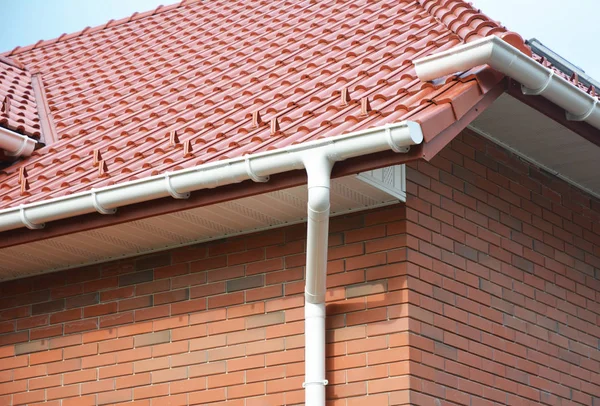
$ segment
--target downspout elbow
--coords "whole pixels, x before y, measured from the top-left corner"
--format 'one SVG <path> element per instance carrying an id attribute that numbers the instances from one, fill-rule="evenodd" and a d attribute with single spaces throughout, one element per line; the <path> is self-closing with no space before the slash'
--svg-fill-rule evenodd
<path id="1" fill-rule="evenodd" d="M 307 254 L 305 299 L 309 304 L 325 303 L 327 255 L 330 207 L 330 179 L 333 162 L 325 156 L 307 156 L 304 161 L 308 176 L 307 233 Z"/>

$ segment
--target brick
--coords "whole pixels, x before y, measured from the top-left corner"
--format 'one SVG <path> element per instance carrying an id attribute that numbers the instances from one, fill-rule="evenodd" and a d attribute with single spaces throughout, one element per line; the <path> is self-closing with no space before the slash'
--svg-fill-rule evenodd
<path id="1" fill-rule="evenodd" d="M 150 294 L 161 292 L 167 292 L 170 288 L 170 281 L 166 279 L 152 281 L 145 283 L 140 283 L 135 285 L 135 292 L 137 296 L 145 295 Z"/>
<path id="2" fill-rule="evenodd" d="M 64 334 L 68 334 L 90 330 L 98 329 L 98 320 L 94 318 L 95 319 L 90 319 L 78 321 L 69 322 L 64 325 Z"/>
<path id="3" fill-rule="evenodd" d="M 60 362 L 51 363 L 47 365 L 48 376 L 49 375 L 73 371 L 81 369 L 81 363 L 82 365 L 81 359 L 71 359 L 73 360 L 68 360 Z"/>
<path id="4" fill-rule="evenodd" d="M 221 295 L 209 297 L 207 301 L 208 303 L 208 308 L 211 309 L 222 307 L 226 307 L 244 303 L 244 292 L 235 292 L 237 293 L 232 293 Z"/>
<path id="5" fill-rule="evenodd" d="M 16 329 L 19 330 L 30 329 L 36 327 L 47 325 L 49 320 L 49 316 L 47 315 L 32 316 L 34 317 L 25 318 L 17 320 L 16 325 Z M 15 332 L 15 321 L 10 321 L 8 322 L 0 323 L 0 333 Z"/>
<path id="6" fill-rule="evenodd" d="M 177 302 L 187 300 L 189 299 L 189 288 L 185 288 L 187 289 L 183 289 L 162 293 L 154 295 L 154 305 L 161 305 L 161 304 Z"/>
<path id="7" fill-rule="evenodd" d="M 117 330 L 113 329 L 106 329 L 92 332 L 84 333 L 82 336 L 82 342 L 87 343 L 113 339 L 117 337 Z"/>
<path id="8" fill-rule="evenodd" d="M 114 288 L 118 286 L 118 277 L 109 277 L 106 278 L 85 282 L 83 288 L 84 293 L 92 292 L 93 293 L 102 290 L 107 289 Z"/>
<path id="9" fill-rule="evenodd" d="M 117 312 L 117 302 L 112 302 L 110 303 L 106 303 L 93 306 L 89 306 L 84 308 L 84 318 L 93 317 L 109 314 Z"/>
<path id="10" fill-rule="evenodd" d="M 63 359 L 63 349 L 57 349 L 53 350 L 34 353 L 30 354 L 30 365 L 43 364 L 61 360 Z"/>
<path id="11" fill-rule="evenodd" d="M 346 298 L 351 298 L 370 295 L 386 292 L 387 290 L 387 286 L 386 281 L 377 281 L 364 284 L 349 286 L 345 287 L 346 293 Z"/>
<path id="12" fill-rule="evenodd" d="M 57 375 L 56 376 L 52 376 L 33 379 L 29 380 L 29 390 L 33 390 L 42 389 L 58 386 L 62 385 L 62 377 Z"/>
<path id="13" fill-rule="evenodd" d="M 230 280 L 226 281 L 227 292 L 231 292 L 264 286 L 264 275 L 257 275 L 248 277 Z"/>
<path id="14" fill-rule="evenodd" d="M 131 297 L 134 295 L 135 290 L 135 286 L 128 286 L 117 289 L 113 289 L 108 291 L 104 291 L 100 292 L 100 301 L 105 302 L 120 299 Z"/>
<path id="15" fill-rule="evenodd" d="M 171 261 L 171 256 L 170 252 L 164 252 L 159 254 L 143 257 L 135 260 L 135 270 L 139 271 L 147 269 L 156 268 L 164 266 L 170 265 Z"/>
<path id="16" fill-rule="evenodd" d="M 173 303 L 170 307 L 171 311 L 171 315 L 174 315 L 197 312 L 206 309 L 206 299 L 202 298 L 200 299 L 195 299 L 177 303 Z"/>
<path id="17" fill-rule="evenodd" d="M 233 385 L 240 384 L 244 383 L 244 372 L 233 372 L 235 373 L 230 373 L 218 375 L 212 375 L 207 378 L 207 386 L 209 389 L 223 387 L 230 387 Z"/>
<path id="18" fill-rule="evenodd" d="M 163 343 L 170 342 L 171 336 L 171 330 L 166 330 L 161 332 L 145 334 L 134 337 L 134 344 L 136 348 L 141 347 Z"/>
<path id="19" fill-rule="evenodd" d="M 263 260 L 265 255 L 265 252 L 263 248 L 255 249 L 228 255 L 228 265 L 230 266 L 235 265 Z"/>
<path id="20" fill-rule="evenodd" d="M 156 371 L 152 372 L 152 382 L 153 384 L 165 382 L 170 382 L 183 379 L 187 379 L 188 375 L 187 367 L 180 367 L 178 368 L 174 368 L 166 370 Z"/>
<path id="21" fill-rule="evenodd" d="M 246 302 L 251 302 L 263 300 L 283 296 L 283 285 L 272 285 L 267 287 L 248 290 L 245 292 Z M 285 286 L 290 286 L 289 284 Z M 289 292 L 285 292 L 289 294 Z"/>
<path id="22" fill-rule="evenodd" d="M 92 292 L 84 295 L 72 297 L 65 299 L 65 305 L 66 309 L 70 309 L 75 308 L 82 307 L 99 303 L 99 292 Z"/>
<path id="23" fill-rule="evenodd" d="M 44 351 L 49 349 L 49 340 L 41 340 L 37 341 L 24 343 L 20 343 L 15 345 L 15 355 L 26 354 L 40 351 Z"/>
<path id="24" fill-rule="evenodd" d="M 56 300 L 32 305 L 31 312 L 32 315 L 44 314 L 45 313 L 50 313 L 62 310 L 65 308 L 65 299 L 58 299 Z"/>
<path id="25" fill-rule="evenodd" d="M 230 318 L 243 317 L 252 315 L 257 314 L 261 314 L 265 312 L 265 306 L 264 302 L 259 302 L 255 303 L 247 304 L 246 305 L 227 307 L 227 317 Z"/>
<path id="26" fill-rule="evenodd" d="M 132 273 L 119 276 L 119 281 L 118 283 L 120 287 L 138 284 L 145 282 L 153 281 L 154 275 L 153 270 L 147 270 L 140 272 Z"/>
<path id="27" fill-rule="evenodd" d="M 63 323 L 69 321 L 77 320 L 82 318 L 82 308 L 76 308 L 55 313 L 50 315 L 50 324 Z"/>
<path id="28" fill-rule="evenodd" d="M 153 305 L 153 295 L 148 295 L 146 296 L 137 297 L 130 299 L 122 300 L 118 302 L 118 311 L 120 312 L 148 307 Z"/>
<path id="29" fill-rule="evenodd" d="M 150 385 L 151 381 L 151 373 L 140 373 L 142 374 L 129 375 L 118 377 L 115 381 L 115 385 L 116 389 L 132 388 L 138 386 L 143 386 Z"/>
<path id="30" fill-rule="evenodd" d="M 99 328 L 105 328 L 119 325 L 132 323 L 134 320 L 134 312 L 127 312 L 123 313 L 101 316 L 99 319 Z"/>
<path id="31" fill-rule="evenodd" d="M 66 385 L 97 380 L 97 369 L 88 370 L 66 373 L 63 376 L 63 384 Z"/>
<path id="32" fill-rule="evenodd" d="M 189 378 L 224 374 L 226 370 L 226 361 L 217 361 L 215 362 L 207 363 L 203 364 L 193 365 L 189 367 Z"/>
<path id="33" fill-rule="evenodd" d="M 96 404 L 96 396 L 94 395 L 90 395 L 86 396 L 76 397 L 68 399 L 63 399 L 62 402 L 62 406 L 95 406 Z"/>
<path id="34" fill-rule="evenodd" d="M 277 324 L 281 324 L 285 322 L 285 313 L 282 311 L 278 312 L 250 316 L 245 319 L 246 325 L 245 324 L 246 329 L 250 329 L 260 327 L 268 326 Z"/>
<path id="35" fill-rule="evenodd" d="M 82 395 L 111 391 L 114 390 L 114 380 L 110 379 L 111 380 L 103 380 L 91 382 L 82 383 L 80 387 L 80 391 Z"/>
<path id="36" fill-rule="evenodd" d="M 111 391 L 112 392 L 99 393 L 97 396 L 97 405 L 114 404 L 118 402 L 126 402 L 133 399 L 132 389 L 121 389 L 123 390 Z"/>
<path id="37" fill-rule="evenodd" d="M 63 352 L 64 356 L 64 359 L 78 358 L 86 356 L 95 355 L 98 353 L 98 343 L 92 343 L 79 346 L 69 347 L 65 348 Z"/>
<path id="38" fill-rule="evenodd" d="M 35 391 L 30 391 L 22 393 L 17 393 L 13 395 L 13 405 L 32 404 L 31 403 L 45 400 L 45 390 L 33 390 Z"/>
<path id="39" fill-rule="evenodd" d="M 162 305 L 160 306 L 154 306 L 150 308 L 141 309 L 135 310 L 134 314 L 134 318 L 135 322 L 138 322 L 146 320 L 150 320 L 169 316 L 170 310 L 170 305 Z"/>

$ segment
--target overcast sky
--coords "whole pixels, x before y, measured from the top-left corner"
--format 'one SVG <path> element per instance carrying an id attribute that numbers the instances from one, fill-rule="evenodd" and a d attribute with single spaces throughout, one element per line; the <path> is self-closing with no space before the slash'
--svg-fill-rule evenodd
<path id="1" fill-rule="evenodd" d="M 585 70 L 591 76 L 600 81 L 600 61 L 598 49 L 598 43 L 600 36 L 600 24 L 595 23 L 595 18 L 600 12 L 600 0 L 571 0 L 567 3 L 563 0 L 471 0 L 473 4 L 493 19 L 500 21 L 510 29 L 519 33 L 526 39 L 535 37 L 547 46 L 574 64 Z M 0 52 L 12 49 L 17 45 L 27 45 L 35 43 L 40 39 L 52 39 L 64 33 L 69 33 L 80 30 L 88 26 L 96 26 L 104 23 L 111 19 L 116 19 L 131 15 L 134 11 L 145 11 L 156 8 L 159 4 L 172 4 L 171 0 L 0 0 L 0 12 L 2 19 L 0 26 Z"/>

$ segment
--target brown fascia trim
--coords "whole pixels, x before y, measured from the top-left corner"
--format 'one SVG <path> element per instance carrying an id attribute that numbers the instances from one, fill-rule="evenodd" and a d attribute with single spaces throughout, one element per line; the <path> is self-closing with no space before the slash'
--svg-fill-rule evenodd
<path id="1" fill-rule="evenodd" d="M 111 226 L 142 219 L 224 202 L 298 186 L 306 184 L 307 179 L 305 170 L 298 170 L 270 176 L 269 182 L 257 183 L 250 181 L 223 186 L 216 189 L 206 189 L 193 192 L 188 199 L 178 200 L 168 197 L 146 202 L 120 207 L 116 213 L 110 216 L 93 213 L 48 223 L 44 229 L 33 231 L 25 228 L 12 230 L 3 232 L 0 241 L 0 249 L 89 230 Z M 475 105 L 459 119 L 427 143 L 414 146 L 407 154 L 399 154 L 392 151 L 387 151 L 363 156 L 336 163 L 332 171 L 332 178 L 337 178 L 379 168 L 411 162 L 422 158 L 429 160 L 464 129 L 505 91 L 506 83 L 501 81 L 479 99 Z"/>
<path id="2" fill-rule="evenodd" d="M 575 121 L 567 119 L 565 110 L 542 96 L 534 95 L 527 95 L 523 94 L 521 84 L 515 80 L 509 78 L 507 84 L 506 92 L 516 99 L 529 106 L 570 130 L 574 132 L 595 145 L 600 147 L 600 130 L 583 121 Z"/>
<path id="3" fill-rule="evenodd" d="M 423 145 L 423 151 L 422 158 L 429 161 L 447 145 L 474 120 L 482 113 L 501 95 L 505 92 L 506 84 L 506 80 L 501 80 L 480 98 L 478 102 L 459 119 L 436 135 L 432 140 Z"/>
<path id="4" fill-rule="evenodd" d="M 58 141 L 56 129 L 52 120 L 41 73 L 35 73 L 31 75 L 31 82 L 41 125 L 42 141 L 45 145 L 49 145 Z"/>

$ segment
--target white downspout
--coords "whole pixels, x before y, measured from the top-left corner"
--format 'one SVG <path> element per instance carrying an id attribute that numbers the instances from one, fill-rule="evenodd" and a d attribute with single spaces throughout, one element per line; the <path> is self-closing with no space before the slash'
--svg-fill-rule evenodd
<path id="1" fill-rule="evenodd" d="M 5 150 L 7 155 L 16 157 L 23 156 L 30 156 L 34 150 L 37 142 L 30 138 L 7 129 L 0 127 L 0 149 Z"/>
<path id="2" fill-rule="evenodd" d="M 330 203 L 330 175 L 335 160 L 322 154 L 314 156 L 308 156 L 303 160 L 308 176 L 308 202 L 306 275 L 305 298 L 305 381 L 303 385 L 305 389 L 305 404 L 313 406 L 325 406 L 325 386 L 328 382 L 325 378 L 325 320 L 326 316 L 325 301 Z"/>

